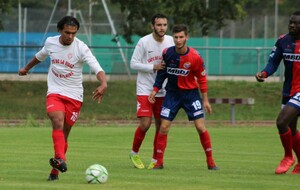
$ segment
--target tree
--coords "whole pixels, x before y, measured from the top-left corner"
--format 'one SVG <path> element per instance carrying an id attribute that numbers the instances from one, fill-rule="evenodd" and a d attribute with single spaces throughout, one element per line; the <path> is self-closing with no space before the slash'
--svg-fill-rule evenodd
<path id="1" fill-rule="evenodd" d="M 163 13 L 169 17 L 169 27 L 171 27 L 175 24 L 184 23 L 188 25 L 192 34 L 196 28 L 200 27 L 203 35 L 207 35 L 212 28 L 219 29 L 225 26 L 225 20 L 235 20 L 245 18 L 246 13 L 242 6 L 249 0 L 200 0 L 178 1 L 175 4 L 173 0 L 111 0 L 111 3 L 115 4 L 119 4 L 121 11 L 124 15 L 122 22 L 123 33 L 122 35 L 128 43 L 132 43 L 131 36 L 135 34 L 142 36 L 148 33 L 151 27 L 144 27 L 150 24 L 151 17 L 154 13 L 159 12 Z"/>
<path id="2" fill-rule="evenodd" d="M 10 0 L 1 0 L 0 5 L 0 14 L 4 14 L 9 13 L 9 12 L 11 8 Z M 0 30 L 3 30 L 3 27 L 1 19 L 0 20 Z"/>

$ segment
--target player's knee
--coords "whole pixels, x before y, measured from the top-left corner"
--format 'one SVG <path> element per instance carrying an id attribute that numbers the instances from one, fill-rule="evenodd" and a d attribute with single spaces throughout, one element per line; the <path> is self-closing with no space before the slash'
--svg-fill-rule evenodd
<path id="1" fill-rule="evenodd" d="M 276 121 L 276 125 L 280 133 L 284 131 L 285 131 L 285 130 L 287 126 L 286 122 L 281 118 L 279 116 Z"/>
<path id="2" fill-rule="evenodd" d="M 160 128 L 160 133 L 164 134 L 168 134 L 169 129 L 170 127 L 163 125 L 161 125 Z"/>

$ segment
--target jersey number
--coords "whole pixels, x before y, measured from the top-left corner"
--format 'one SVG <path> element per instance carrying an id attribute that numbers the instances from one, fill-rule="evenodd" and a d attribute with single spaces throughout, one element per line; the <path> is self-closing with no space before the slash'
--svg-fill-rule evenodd
<path id="1" fill-rule="evenodd" d="M 192 105 L 194 106 L 195 110 L 199 110 L 203 107 L 202 106 L 199 100 L 198 100 L 194 102 L 193 103 Z"/>

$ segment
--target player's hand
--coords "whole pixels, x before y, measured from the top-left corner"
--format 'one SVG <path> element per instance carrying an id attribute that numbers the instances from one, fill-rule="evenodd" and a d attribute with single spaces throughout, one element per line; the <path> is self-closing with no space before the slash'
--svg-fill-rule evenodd
<path id="1" fill-rule="evenodd" d="M 157 71 L 157 70 L 161 70 L 165 69 L 165 65 L 167 65 L 163 62 L 162 62 L 158 64 L 154 64 L 153 69 Z"/>
<path id="2" fill-rule="evenodd" d="M 21 68 L 18 72 L 19 75 L 22 76 L 27 75 L 28 71 L 27 69 L 23 68 Z"/>
<path id="3" fill-rule="evenodd" d="M 152 91 L 148 98 L 148 101 L 153 104 L 154 102 L 155 104 L 155 96 L 157 92 L 156 91 Z"/>
<path id="4" fill-rule="evenodd" d="M 101 103 L 103 97 L 105 93 L 107 87 L 108 86 L 103 84 L 97 88 L 96 89 L 93 93 L 92 99 L 94 100 L 92 101 L 97 101 L 97 103 Z"/>
<path id="5" fill-rule="evenodd" d="M 255 76 L 257 81 L 260 82 L 264 82 L 265 78 L 264 74 L 262 72 L 258 72 Z"/>
<path id="6" fill-rule="evenodd" d="M 203 101 L 203 103 L 204 111 L 209 114 L 212 114 L 212 108 L 209 102 L 207 101 Z"/>

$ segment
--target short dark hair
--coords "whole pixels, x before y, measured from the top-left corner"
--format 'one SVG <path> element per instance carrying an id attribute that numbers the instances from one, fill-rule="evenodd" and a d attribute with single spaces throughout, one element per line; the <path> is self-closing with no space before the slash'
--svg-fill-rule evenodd
<path id="1" fill-rule="evenodd" d="M 176 26 L 175 24 L 172 30 L 173 35 L 174 33 L 178 33 L 183 31 L 187 36 L 188 32 L 188 26 L 184 24 L 177 24 Z"/>
<path id="2" fill-rule="evenodd" d="M 300 11 L 296 11 L 291 15 L 294 15 L 299 16 L 300 15 Z"/>
<path id="3" fill-rule="evenodd" d="M 166 15 L 159 13 L 157 13 L 153 15 L 151 21 L 151 22 L 153 26 L 155 24 L 155 20 L 159 18 L 168 19 Z"/>
<path id="4" fill-rule="evenodd" d="M 79 30 L 80 26 L 79 22 L 75 17 L 71 16 L 66 16 L 62 18 L 57 24 L 57 29 L 59 30 L 63 30 L 64 26 L 64 25 L 77 26 L 77 30 Z"/>

